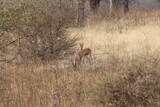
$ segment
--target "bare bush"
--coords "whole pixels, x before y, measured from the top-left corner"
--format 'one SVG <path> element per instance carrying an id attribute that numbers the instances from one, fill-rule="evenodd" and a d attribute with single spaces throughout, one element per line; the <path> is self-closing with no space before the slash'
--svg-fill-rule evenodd
<path id="1" fill-rule="evenodd" d="M 1 24 L 1 32 L 2 38 L 7 38 L 7 36 L 5 36 L 10 34 L 8 34 L 9 32 L 12 36 L 8 37 L 9 38 L 4 40 L 6 41 L 2 41 L 1 45 L 0 50 L 10 47 L 9 46 L 15 46 L 15 50 L 17 50 L 19 55 L 22 58 L 33 58 L 37 57 L 43 59 L 56 59 L 61 57 L 61 58 L 65 56 L 71 52 L 70 49 L 73 47 L 76 40 L 75 38 L 70 38 L 67 33 L 66 30 L 69 26 L 73 26 L 74 22 L 73 20 L 74 16 L 72 14 L 70 7 L 59 8 L 58 6 L 53 8 L 50 12 L 47 8 L 43 10 L 41 10 L 35 6 L 29 4 L 23 3 L 22 4 L 9 7 L 3 7 L 6 9 L 1 9 L 2 11 L 1 10 L 2 16 L 1 14 L 2 19 L 4 19 L 2 23 Z M 10 54 L 13 54 L 17 51 L 11 51 L 14 52 Z"/>

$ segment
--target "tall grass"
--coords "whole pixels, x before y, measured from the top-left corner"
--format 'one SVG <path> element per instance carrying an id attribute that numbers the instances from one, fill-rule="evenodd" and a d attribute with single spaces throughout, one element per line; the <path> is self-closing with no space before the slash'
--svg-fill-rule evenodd
<path id="1" fill-rule="evenodd" d="M 159 49 L 160 45 L 159 43 L 160 37 L 159 17 L 160 12 L 156 10 L 152 11 L 129 12 L 130 14 L 114 16 L 108 18 L 103 17 L 103 22 L 101 17 L 95 19 L 97 20 L 88 19 L 84 28 L 68 28 L 71 37 L 77 36 L 82 39 L 78 42 L 83 42 L 86 47 L 90 47 L 92 50 L 92 63 L 90 64 L 86 61 L 84 61 L 78 71 L 74 71 L 70 63 L 70 59 L 66 58 L 62 60 L 40 62 L 42 61 L 29 61 L 21 63 L 10 63 L 5 65 L 5 72 L 0 72 L 0 106 L 3 107 L 29 107 L 27 106 L 36 107 L 51 107 L 55 106 L 62 107 L 66 107 L 70 106 L 75 107 L 86 107 L 90 106 L 101 107 L 149 107 L 149 106 L 156 107 L 160 107 L 160 53 Z M 153 17 L 153 15 L 158 17 Z"/>

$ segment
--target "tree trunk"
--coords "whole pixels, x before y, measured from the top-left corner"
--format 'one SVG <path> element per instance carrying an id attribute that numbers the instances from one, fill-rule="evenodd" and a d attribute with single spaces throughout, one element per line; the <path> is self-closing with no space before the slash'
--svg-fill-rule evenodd
<path id="1" fill-rule="evenodd" d="M 82 25 L 83 27 L 84 21 L 84 12 L 85 0 L 78 0 L 77 11 L 77 25 L 81 27 Z"/>
<path id="2" fill-rule="evenodd" d="M 124 13 L 128 12 L 129 10 L 129 1 L 128 0 L 124 0 Z"/>
<path id="3" fill-rule="evenodd" d="M 116 12 L 118 10 L 119 0 L 110 0 L 110 13 Z"/>
<path id="4" fill-rule="evenodd" d="M 110 13 L 114 12 L 113 11 L 113 0 L 110 0 Z"/>
<path id="5" fill-rule="evenodd" d="M 91 11 L 95 12 L 95 10 L 96 12 L 98 8 L 100 3 L 100 0 L 90 0 L 90 7 Z"/>

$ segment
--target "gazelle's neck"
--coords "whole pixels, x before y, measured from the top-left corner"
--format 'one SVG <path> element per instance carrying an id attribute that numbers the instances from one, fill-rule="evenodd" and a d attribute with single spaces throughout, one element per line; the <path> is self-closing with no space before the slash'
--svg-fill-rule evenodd
<path id="1" fill-rule="evenodd" d="M 80 44 L 80 49 L 83 50 L 83 44 Z"/>

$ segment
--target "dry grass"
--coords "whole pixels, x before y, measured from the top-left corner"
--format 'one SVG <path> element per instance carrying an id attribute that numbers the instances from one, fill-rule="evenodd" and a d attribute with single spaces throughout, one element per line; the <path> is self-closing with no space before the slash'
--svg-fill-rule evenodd
<path id="1" fill-rule="evenodd" d="M 5 107 L 15 106 L 24 107 L 26 106 L 37 107 L 43 106 L 48 107 L 58 106 L 59 107 L 97 107 L 97 106 L 102 107 L 145 107 L 149 106 L 156 107 L 160 107 L 160 58 L 159 53 L 160 29 L 159 25 L 160 21 L 158 17 L 154 17 L 151 15 L 159 16 L 160 12 L 154 10 L 154 13 L 148 11 L 133 13 L 123 16 L 116 17 L 112 19 L 106 18 L 102 21 L 97 21 L 89 20 L 86 27 L 79 29 L 70 29 L 71 36 L 79 36 L 84 45 L 93 49 L 93 60 L 90 66 L 86 60 L 78 71 L 74 71 L 71 66 L 70 60 L 46 62 L 41 62 L 37 61 L 36 63 L 32 61 L 21 64 L 7 64 L 5 70 L 0 72 L 2 76 L 0 83 L 0 106 Z"/>
<path id="2" fill-rule="evenodd" d="M 77 35 L 82 38 L 80 42 L 85 42 L 83 43 L 87 46 L 85 47 L 92 47 L 95 51 L 96 54 L 98 51 L 103 52 L 106 50 L 106 46 L 109 45 L 115 45 L 126 44 L 125 48 L 127 48 L 124 50 L 131 51 L 137 50 L 137 46 L 141 48 L 142 47 L 143 47 L 147 44 L 155 48 L 159 46 L 160 46 L 159 44 L 160 26 L 159 27 L 160 22 L 159 15 L 160 17 L 160 12 L 156 10 L 149 10 L 151 11 L 145 10 L 147 11 L 139 11 L 141 12 L 135 11 L 131 12 L 128 14 L 124 16 L 123 14 L 116 17 L 108 16 L 108 17 L 91 19 L 88 20 L 87 23 L 86 27 L 79 29 L 71 29 L 71 35 L 73 36 Z"/>

